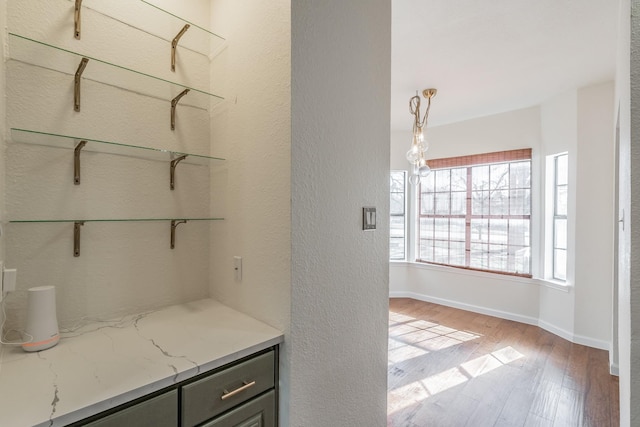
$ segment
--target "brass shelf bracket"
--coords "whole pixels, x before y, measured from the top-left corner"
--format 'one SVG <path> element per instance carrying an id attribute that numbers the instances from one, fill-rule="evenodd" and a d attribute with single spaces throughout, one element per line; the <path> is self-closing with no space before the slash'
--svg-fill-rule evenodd
<path id="1" fill-rule="evenodd" d="M 74 150 L 74 185 L 80 185 L 80 180 L 81 176 L 80 171 L 80 156 L 82 148 L 86 145 L 87 141 L 82 139 L 77 145 Z"/>
<path id="2" fill-rule="evenodd" d="M 170 189 L 174 191 L 175 185 L 175 169 L 179 162 L 185 159 L 188 156 L 185 154 L 170 161 Z"/>
<path id="3" fill-rule="evenodd" d="M 187 223 L 187 220 L 171 220 L 171 235 L 170 248 L 173 249 L 175 248 L 175 231 L 178 225 L 182 224 Z"/>
<path id="4" fill-rule="evenodd" d="M 81 89 L 81 78 L 82 74 L 86 67 L 89 59 L 84 56 L 81 61 L 75 74 L 74 83 L 74 110 L 78 113 L 80 110 Z"/>
<path id="5" fill-rule="evenodd" d="M 81 12 L 82 0 L 75 0 L 74 21 L 74 37 L 79 40 L 81 37 Z"/>
<path id="6" fill-rule="evenodd" d="M 80 227 L 84 225 L 84 221 L 75 221 L 74 224 L 74 253 L 73 251 L 74 257 L 79 257 L 80 255 L 80 232 L 81 228 Z"/>
<path id="7" fill-rule="evenodd" d="M 190 89 L 185 89 L 179 94 L 174 98 L 172 99 L 171 104 L 171 130 L 175 130 L 175 120 L 176 108 L 178 103 L 180 99 L 190 91 Z"/>
<path id="8" fill-rule="evenodd" d="M 176 60 L 176 50 L 179 40 L 190 27 L 190 25 L 189 24 L 185 24 L 183 28 L 180 31 L 174 38 L 172 41 L 171 46 L 171 71 L 175 72 Z"/>

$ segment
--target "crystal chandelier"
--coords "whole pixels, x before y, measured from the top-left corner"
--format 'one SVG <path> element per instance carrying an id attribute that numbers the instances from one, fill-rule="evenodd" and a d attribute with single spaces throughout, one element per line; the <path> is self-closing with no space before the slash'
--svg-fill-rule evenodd
<path id="1" fill-rule="evenodd" d="M 417 185 L 421 178 L 425 177 L 430 173 L 430 169 L 426 162 L 425 153 L 429 147 L 424 134 L 426 130 L 429 112 L 431 104 L 431 100 L 437 93 L 436 89 L 430 88 L 422 91 L 423 96 L 427 101 L 427 107 L 423 118 L 420 117 L 420 111 L 421 99 L 416 91 L 416 95 L 411 98 L 409 103 L 410 111 L 414 118 L 413 125 L 413 134 L 411 146 L 409 150 L 406 154 L 406 158 L 413 167 L 410 175 L 409 180 L 413 185 Z"/>

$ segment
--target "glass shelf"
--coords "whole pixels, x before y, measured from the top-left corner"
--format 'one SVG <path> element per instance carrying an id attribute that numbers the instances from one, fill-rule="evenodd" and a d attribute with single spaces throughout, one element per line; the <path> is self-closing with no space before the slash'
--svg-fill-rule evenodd
<path id="1" fill-rule="evenodd" d="M 214 105 L 222 101 L 223 97 L 206 91 L 185 85 L 102 60 L 91 56 L 59 47 L 9 32 L 9 59 L 37 66 L 66 74 L 73 77 L 82 58 L 87 58 L 89 61 L 82 75 L 83 79 L 89 80 L 127 90 L 136 93 L 164 100 L 169 102 L 184 90 L 189 88 L 189 92 L 180 101 L 180 105 L 187 105 L 208 110 Z"/>
<path id="2" fill-rule="evenodd" d="M 80 245 L 81 229 L 86 223 L 127 222 L 169 222 L 170 228 L 170 249 L 174 249 L 176 242 L 176 230 L 179 225 L 186 224 L 191 221 L 216 221 L 225 219 L 223 218 L 191 218 L 180 217 L 176 218 L 144 218 L 122 219 L 69 219 L 49 220 L 45 219 L 35 220 L 10 220 L 9 223 L 14 224 L 32 224 L 55 223 L 64 223 L 73 224 L 73 257 L 80 257 Z"/>
<path id="3" fill-rule="evenodd" d="M 119 219 L 59 219 L 55 220 L 49 219 L 25 220 L 11 220 L 8 222 L 12 224 L 45 223 L 74 223 L 79 222 L 83 223 L 100 222 L 104 223 L 107 222 L 146 222 L 181 221 L 215 221 L 224 220 L 224 218 L 215 217 L 209 218 L 199 218 L 177 217 L 172 218 L 141 218 Z"/>
<path id="4" fill-rule="evenodd" d="M 145 0 L 139 0 L 143 3 L 163 13 L 171 16 L 185 23 L 187 23 L 194 27 L 215 38 L 224 41 L 224 37 L 221 36 L 191 22 L 159 7 L 150 3 Z"/>
<path id="5" fill-rule="evenodd" d="M 125 0 L 111 1 L 97 0 L 83 0 L 82 8 L 90 9 L 119 21 L 126 23 L 130 26 L 130 16 L 145 16 L 144 22 L 136 22 L 135 28 L 164 40 L 170 43 L 179 30 L 186 24 L 190 25 L 188 32 L 180 41 L 180 46 L 205 55 L 220 49 L 226 41 L 224 37 L 186 19 L 144 0 L 135 1 Z M 92 31 L 92 29 L 84 27 L 83 31 Z"/>
<path id="6" fill-rule="evenodd" d="M 218 162 L 224 162 L 225 159 L 209 156 L 137 146 L 109 141 L 104 141 L 95 139 L 49 133 L 25 129 L 11 128 L 11 139 L 16 142 L 74 150 L 80 141 L 88 141 L 82 151 L 96 152 L 100 153 L 142 158 L 147 160 L 164 161 L 169 162 L 174 159 L 183 155 L 187 156 L 181 163 L 203 165 L 207 165 Z"/>

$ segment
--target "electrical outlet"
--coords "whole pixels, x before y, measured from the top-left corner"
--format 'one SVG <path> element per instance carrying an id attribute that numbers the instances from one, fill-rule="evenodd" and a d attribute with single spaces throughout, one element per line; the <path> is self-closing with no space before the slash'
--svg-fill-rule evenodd
<path id="1" fill-rule="evenodd" d="M 238 256 L 234 256 L 234 270 L 235 280 L 239 282 L 242 281 L 242 257 Z"/>
<path id="2" fill-rule="evenodd" d="M 16 287 L 17 273 L 17 269 L 4 269 L 3 267 L 2 272 L 3 292 L 6 293 L 15 291 Z"/>
<path id="3" fill-rule="evenodd" d="M 16 286 L 17 274 L 17 269 L 5 269 L 2 261 L 0 261 L 0 302 L 3 298 L 6 293 L 15 291 Z"/>

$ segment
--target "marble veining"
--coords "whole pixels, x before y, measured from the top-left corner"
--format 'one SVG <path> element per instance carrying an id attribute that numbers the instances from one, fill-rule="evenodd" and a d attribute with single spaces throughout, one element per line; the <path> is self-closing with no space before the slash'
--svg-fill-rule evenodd
<path id="1" fill-rule="evenodd" d="M 198 364 L 184 355 L 177 356 L 169 353 L 165 350 L 152 338 L 147 337 L 142 334 L 138 326 L 138 322 L 146 317 L 146 315 L 141 315 L 137 316 L 133 323 L 133 327 L 134 326 L 138 334 L 142 338 L 147 340 L 153 344 L 163 355 L 169 358 L 178 358 L 183 359 L 191 363 L 195 366 L 197 374 L 201 372 Z M 175 384 L 179 375 L 179 372 L 175 365 L 169 362 L 168 365 L 175 373 L 173 380 Z"/>
<path id="2" fill-rule="evenodd" d="M 59 400 L 58 395 L 58 388 L 56 384 L 54 382 L 54 397 L 52 403 L 51 402 L 52 409 L 50 417 L 50 425 L 53 425 L 53 418 L 55 414 L 56 410 L 56 405 Z"/>
<path id="3" fill-rule="evenodd" d="M 51 402 L 51 412 L 49 416 L 49 421 L 50 421 L 49 425 L 53 425 L 53 420 L 56 410 L 56 406 L 59 401 L 58 393 L 59 393 L 57 382 L 58 376 L 55 371 L 52 363 L 49 363 L 49 368 L 53 375 L 52 383 L 53 385 L 53 398 Z M 41 359 L 46 361 L 46 359 L 41 353 L 43 352 L 38 352 L 38 357 Z"/>
<path id="4" fill-rule="evenodd" d="M 40 352 L 26 353 L 19 347 L 0 346 L 0 399 L 3 403 L 0 418 L 0 426 L 61 426 L 79 420 L 158 390 L 282 342 L 283 336 L 280 331 L 211 299 L 205 299 L 110 321 L 91 322 L 62 332 L 62 338 L 57 346 Z"/>

